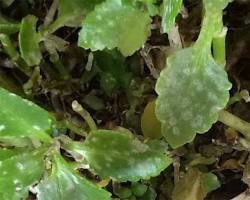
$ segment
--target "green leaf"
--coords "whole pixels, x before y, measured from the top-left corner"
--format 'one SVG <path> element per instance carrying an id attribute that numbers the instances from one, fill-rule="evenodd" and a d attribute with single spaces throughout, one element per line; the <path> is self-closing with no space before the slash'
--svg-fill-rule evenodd
<path id="1" fill-rule="evenodd" d="M 14 150 L 5 148 L 0 148 L 0 164 L 1 162 L 1 161 L 5 160 L 17 154 L 18 154 L 18 152 Z"/>
<path id="2" fill-rule="evenodd" d="M 215 190 L 220 187 L 220 183 L 216 175 L 212 173 L 203 173 L 201 176 L 201 180 L 203 187 L 204 192 L 207 193 L 211 192 L 211 191 Z"/>
<path id="3" fill-rule="evenodd" d="M 195 55 L 192 51 L 192 48 L 188 48 L 177 52 L 168 58 L 167 63 L 168 67 L 163 70 L 157 82 L 156 89 L 159 96 L 156 102 L 156 116 L 162 123 L 162 133 L 170 145 L 174 148 L 181 146 L 184 144 L 192 141 L 196 133 L 203 133 L 210 129 L 213 123 L 217 122 L 218 116 L 218 111 L 224 108 L 229 98 L 228 90 L 232 87 L 228 80 L 227 75 L 223 68 L 217 65 L 211 56 L 212 55 L 206 57 L 205 62 L 201 63 L 201 67 L 197 69 L 195 64 L 191 58 Z"/>
<path id="4" fill-rule="evenodd" d="M 175 24 L 175 19 L 179 12 L 181 8 L 182 4 L 182 0 L 163 0 L 162 10 L 161 14 L 162 18 L 162 25 L 163 33 L 167 33 L 168 32 L 172 29 Z"/>
<path id="5" fill-rule="evenodd" d="M 141 118 L 141 126 L 142 132 L 144 136 L 152 139 L 156 138 L 160 138 L 162 137 L 161 132 L 161 125 L 159 121 L 156 117 L 155 112 L 155 100 L 150 102 L 149 102 L 145 108 Z"/>
<path id="6" fill-rule="evenodd" d="M 0 33 L 7 34 L 9 35 L 14 33 L 18 32 L 20 28 L 20 24 L 18 23 L 10 22 L 7 20 L 0 14 Z"/>
<path id="7" fill-rule="evenodd" d="M 93 171 L 103 178 L 111 177 L 112 179 L 123 182 L 128 181 L 137 181 L 140 179 L 147 179 L 153 176 L 156 176 L 169 165 L 171 164 L 172 160 L 164 154 L 158 150 L 150 149 L 149 146 L 141 142 L 130 134 L 116 131 L 104 130 L 100 130 L 96 131 L 92 131 L 86 139 L 85 144 L 79 143 L 73 143 L 66 147 L 66 149 L 80 153 L 86 159 L 89 164 L 92 171 Z"/>
<path id="8" fill-rule="evenodd" d="M 101 71 L 100 73 L 99 73 L 101 77 L 100 82 L 101 86 L 108 95 L 112 95 L 114 89 L 121 87 L 124 89 L 128 87 L 132 77 L 132 73 L 128 71 L 128 67 L 125 62 L 125 58 L 122 56 L 120 52 L 114 50 L 110 51 L 105 50 L 107 51 L 98 51 L 94 53 L 94 55 L 95 61 Z"/>
<path id="9" fill-rule="evenodd" d="M 107 0 L 101 4 L 96 6 L 94 11 L 88 14 L 83 23 L 82 31 L 80 31 L 78 43 L 79 46 L 85 48 L 89 48 L 93 51 L 99 50 L 103 50 L 105 48 L 112 49 L 116 47 L 122 52 L 125 57 L 131 55 L 143 45 L 150 33 L 150 26 L 151 20 L 148 13 L 140 10 L 128 3 L 121 0 Z"/>
<path id="10" fill-rule="evenodd" d="M 214 60 L 211 53 L 211 45 L 213 37 L 220 32 L 222 20 L 222 10 L 226 4 L 225 5 L 225 0 L 219 3 L 215 0 L 211 1 L 205 0 L 206 13 L 203 22 L 201 32 L 198 39 L 193 47 L 176 52 L 167 59 L 167 66 L 161 73 L 156 85 L 156 91 L 159 96 L 156 102 L 156 115 L 162 124 L 162 133 L 170 145 L 174 148 L 181 146 L 186 143 L 191 142 L 194 138 L 196 133 L 203 133 L 210 129 L 213 123 L 217 122 L 218 116 L 218 112 L 226 106 L 229 98 L 229 90 L 231 86 L 226 73 L 221 65 L 218 65 Z M 212 6 L 218 6 L 215 8 Z"/>
<path id="11" fill-rule="evenodd" d="M 203 200 L 206 195 L 205 195 L 203 189 L 202 191 L 201 178 L 201 173 L 198 169 L 194 168 L 190 168 L 186 174 L 179 180 L 175 186 L 172 197 L 173 200 L 184 200 L 182 199 L 189 200 Z"/>
<path id="12" fill-rule="evenodd" d="M 28 188 L 40 179 L 43 173 L 44 169 L 44 163 L 43 158 L 44 150 L 37 150 L 33 152 L 20 154 L 9 158 L 4 160 L 5 161 L 0 161 L 0 199 L 12 200 L 16 200 L 25 199 L 28 197 Z"/>
<path id="13" fill-rule="evenodd" d="M 0 139 L 14 139 L 23 138 L 27 137 L 33 139 L 37 139 L 45 142 L 49 142 L 51 140 L 50 136 L 45 132 L 50 130 L 51 124 L 51 120 L 47 111 L 44 110 L 33 103 L 5 90 L 5 89 L 0 88 Z"/>
<path id="14" fill-rule="evenodd" d="M 217 178 L 214 174 L 210 173 L 204 173 L 200 172 L 197 168 L 190 168 L 183 178 L 180 179 L 175 186 L 173 193 L 173 199 L 176 200 L 184 200 L 182 199 L 189 200 L 203 200 L 209 192 L 219 187 L 219 183 Z"/>
<path id="15" fill-rule="evenodd" d="M 21 55 L 21 56 L 26 62 L 29 66 L 39 65 L 37 64 L 39 64 L 42 57 L 40 50 L 39 43 L 41 41 L 41 37 L 39 33 L 36 32 L 36 25 L 38 18 L 32 15 L 28 15 L 22 19 L 19 35 L 19 44 Z"/>
<path id="16" fill-rule="evenodd" d="M 36 188 L 38 200 L 67 200 L 71 199 L 76 200 L 110 200 L 110 193 L 109 193 L 95 185 L 89 181 L 72 170 L 60 155 L 55 154 L 53 158 L 52 169 L 51 175 L 46 179 L 39 184 Z"/>
<path id="17" fill-rule="evenodd" d="M 93 0 L 89 1 L 85 0 L 76 0 L 72 1 L 66 0 L 61 0 L 59 1 L 58 10 L 58 17 L 56 21 L 55 20 L 55 24 L 60 24 L 60 26 L 65 26 L 63 25 L 72 26 L 78 26 L 82 20 L 83 16 L 90 11 L 94 9 L 95 5 L 99 4 L 100 3 L 104 1 L 102 0 Z"/>

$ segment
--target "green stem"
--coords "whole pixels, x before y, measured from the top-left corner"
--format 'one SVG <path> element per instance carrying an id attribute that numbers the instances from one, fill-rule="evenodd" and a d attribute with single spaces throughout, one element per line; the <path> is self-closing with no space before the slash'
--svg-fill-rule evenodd
<path id="1" fill-rule="evenodd" d="M 223 27 L 221 32 L 217 37 L 213 38 L 213 54 L 214 58 L 218 64 L 222 65 L 223 67 L 225 66 L 226 56 L 226 47 L 225 40 L 227 32 L 227 28 L 225 27 Z"/>
<path id="2" fill-rule="evenodd" d="M 81 128 L 77 126 L 72 122 L 68 120 L 65 120 L 63 121 L 65 126 L 72 131 L 77 134 L 81 136 L 85 137 L 87 136 L 87 132 L 86 132 Z"/>
<path id="3" fill-rule="evenodd" d="M 26 74 L 28 76 L 30 76 L 32 73 L 31 69 L 30 69 L 22 59 L 17 51 L 15 47 L 8 36 L 4 34 L 0 34 L 0 41 L 2 44 L 6 53 L 7 53 L 12 60 L 14 62 L 18 65 L 20 70 Z"/>
<path id="4" fill-rule="evenodd" d="M 96 126 L 95 122 L 89 113 L 76 101 L 76 100 L 72 102 L 72 109 L 76 112 L 86 121 L 90 128 L 90 130 L 97 130 L 97 126 Z"/>
<path id="5" fill-rule="evenodd" d="M 228 111 L 223 110 L 219 112 L 219 118 L 218 120 L 223 123 L 232 128 L 241 133 L 245 136 L 246 139 L 250 141 L 250 123 L 245 121 L 234 115 L 228 112 Z"/>

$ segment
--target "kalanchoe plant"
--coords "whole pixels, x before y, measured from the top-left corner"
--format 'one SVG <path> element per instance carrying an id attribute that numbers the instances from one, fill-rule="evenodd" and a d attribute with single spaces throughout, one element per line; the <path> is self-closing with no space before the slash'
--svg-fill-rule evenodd
<path id="1" fill-rule="evenodd" d="M 65 139 L 55 138 L 51 138 L 51 129 L 52 121 L 49 113 L 31 102 L 20 97 L 3 89 L 0 89 L 0 139 L 1 143 L 0 154 L 0 199 L 16 199 L 27 198 L 29 190 L 37 194 L 37 198 L 43 200 L 52 198 L 56 200 L 67 199 L 71 198 L 76 199 L 90 199 L 88 200 L 110 199 L 110 194 L 82 176 L 65 159 L 60 153 L 60 149 L 64 149 L 73 155 L 79 154 L 86 163 L 90 165 L 90 170 L 101 178 L 110 178 L 114 180 L 122 182 L 127 181 L 137 181 L 141 179 L 148 179 L 153 176 L 156 176 L 172 162 L 170 158 L 161 150 L 153 149 L 148 145 L 137 139 L 130 133 L 117 131 L 105 130 L 97 130 L 93 120 L 87 113 L 83 114 L 86 120 L 92 130 L 89 134 L 84 142 L 79 142 L 73 141 L 69 138 Z M 73 102 L 73 107 L 79 114 L 84 113 L 83 109 L 77 102 Z M 82 162 L 81 158 L 75 161 Z"/>

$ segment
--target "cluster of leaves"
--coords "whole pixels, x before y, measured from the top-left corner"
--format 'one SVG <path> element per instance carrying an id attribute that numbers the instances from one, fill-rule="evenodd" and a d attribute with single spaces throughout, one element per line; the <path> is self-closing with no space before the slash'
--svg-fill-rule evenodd
<path id="1" fill-rule="evenodd" d="M 53 121 L 47 112 L 31 102 L 20 97 L 3 89 L 0 89 L 1 105 L 0 117 L 1 121 L 0 130 L 0 141 L 4 144 L 5 148 L 0 148 L 1 159 L 0 172 L 0 195 L 1 199 L 19 199 L 27 197 L 29 189 L 37 194 L 38 199 L 67 199 L 71 198 L 76 199 L 109 199 L 110 194 L 92 183 L 80 175 L 75 169 L 78 165 L 73 166 L 73 164 L 66 161 L 60 153 L 60 149 L 63 149 L 71 154 L 79 162 L 79 166 L 84 163 L 89 165 L 90 170 L 95 174 L 99 175 L 102 179 L 109 178 L 119 182 L 136 181 L 149 178 L 157 175 L 171 163 L 171 159 L 165 154 L 165 149 L 160 148 L 151 148 L 149 144 L 144 143 L 133 137 L 131 133 L 107 130 L 92 130 L 89 134 L 84 142 L 75 142 L 68 138 L 51 138 Z M 31 189 L 29 187 L 36 183 L 39 183 Z"/>
<path id="2" fill-rule="evenodd" d="M 28 191 L 35 193 L 38 199 L 110 199 L 110 194 L 85 178 L 77 170 L 83 165 L 88 165 L 90 171 L 103 179 L 110 178 L 115 181 L 122 182 L 130 181 L 134 182 L 156 176 L 171 164 L 172 160 L 160 146 L 159 140 L 151 140 L 143 142 L 136 138 L 129 132 L 105 130 L 97 130 L 92 126 L 84 142 L 75 141 L 67 137 L 52 137 L 52 132 L 56 123 L 47 112 L 31 102 L 0 88 L 0 142 L 4 148 L 0 148 L 0 199 L 19 199 L 28 197 Z M 56 64 L 59 60 L 59 53 L 66 49 L 68 42 L 54 34 L 58 29 L 65 26 L 74 27 L 80 27 L 78 42 L 78 46 L 93 51 L 93 55 L 101 67 L 104 62 L 110 63 L 110 68 L 115 68 L 115 64 L 121 66 L 118 70 L 104 68 L 100 69 L 103 74 L 101 84 L 107 94 L 112 94 L 113 84 L 126 88 L 131 78 L 131 74 L 126 71 L 122 57 L 132 55 L 142 47 L 151 33 L 151 17 L 157 15 L 162 16 L 162 32 L 167 33 L 172 29 L 175 23 L 175 19 L 181 8 L 182 0 L 164 0 L 160 2 L 153 0 L 55 0 L 48 11 L 57 15 L 55 20 L 48 17 L 42 25 L 36 16 L 30 15 L 23 18 L 21 22 L 12 22 L 0 15 L 0 41 L 4 48 L 5 53 L 17 64 L 24 73 L 30 76 L 34 67 L 41 64 L 44 51 L 48 52 L 51 62 Z M 148 105 L 148 112 L 154 116 L 155 109 L 157 118 L 154 119 L 155 131 L 147 127 L 147 115 L 142 119 L 143 131 L 147 137 L 159 138 L 163 135 L 172 148 L 176 148 L 192 141 L 196 133 L 205 133 L 217 120 L 219 111 L 226 106 L 229 96 L 228 91 L 231 85 L 223 68 L 225 50 L 217 47 L 218 43 L 224 45 L 225 37 L 222 20 L 222 12 L 230 0 L 204 0 L 204 15 L 201 31 L 198 39 L 192 47 L 176 51 L 167 59 L 167 66 L 161 73 L 156 86 L 156 91 L 159 96 L 156 101 Z M 218 181 L 212 173 L 203 172 L 197 168 L 190 168 L 182 180 L 177 184 L 173 194 L 175 199 L 182 199 L 188 195 L 184 192 L 179 192 L 194 176 L 193 183 L 186 191 L 192 190 L 196 197 L 189 196 L 188 199 L 203 199 L 208 192 L 218 187 Z M 75 162 L 70 162 L 60 153 L 62 149 L 74 158 Z M 18 33 L 18 50 L 11 40 L 11 36 Z M 150 132 L 162 133 L 152 136 Z M 211 181 L 211 186 L 203 183 Z M 112 51 L 116 47 L 120 52 Z M 213 46 L 213 55 L 210 51 Z"/>

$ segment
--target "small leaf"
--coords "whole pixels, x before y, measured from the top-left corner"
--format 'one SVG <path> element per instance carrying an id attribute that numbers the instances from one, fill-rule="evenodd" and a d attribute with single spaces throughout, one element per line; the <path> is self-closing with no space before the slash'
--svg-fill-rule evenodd
<path id="1" fill-rule="evenodd" d="M 0 139 L 15 139 L 28 137 L 33 139 L 37 139 L 46 142 L 50 142 L 50 136 L 45 132 L 50 130 L 51 124 L 51 120 L 47 111 L 44 110 L 33 103 L 5 90 L 5 89 L 0 88 Z"/>
<path id="2" fill-rule="evenodd" d="M 151 21 L 149 13 L 140 10 L 133 6 L 129 3 L 121 0 L 107 0 L 101 4 L 96 6 L 94 11 L 88 14 L 83 23 L 82 31 L 80 31 L 78 43 L 79 46 L 85 48 L 89 48 L 93 51 L 99 50 L 103 50 L 105 48 L 112 49 L 116 47 L 122 52 L 125 57 L 131 55 L 143 45 L 150 33 L 150 25 Z"/>
<path id="3" fill-rule="evenodd" d="M 39 43 L 41 40 L 41 36 L 36 31 L 36 24 L 38 19 L 34 16 L 32 15 L 28 15 L 22 19 L 20 31 L 19 36 L 19 44 L 21 55 L 21 56 L 27 63 L 30 66 L 38 65 L 39 64 L 42 57 L 40 50 Z"/>
<path id="4" fill-rule="evenodd" d="M 204 173 L 200 172 L 197 168 L 190 168 L 183 178 L 180 179 L 175 186 L 173 193 L 173 200 L 184 200 L 182 199 L 189 200 L 203 200 L 209 192 L 219 187 L 219 183 L 217 178 L 214 174 L 210 173 Z"/>
<path id="5" fill-rule="evenodd" d="M 37 150 L 30 153 L 25 153 L 14 156 L 4 160 L 5 161 L 0 161 L 0 199 L 4 199 L 9 200 L 7 199 L 15 200 L 26 199 L 28 196 L 28 188 L 41 178 L 44 170 L 44 163 L 43 158 L 44 150 Z"/>
<path id="6" fill-rule="evenodd" d="M 174 27 L 175 23 L 175 19 L 179 12 L 181 8 L 182 4 L 182 0 L 163 0 L 162 11 L 161 15 L 162 17 L 162 23 L 163 33 L 167 33 L 168 32 Z"/>
<path id="7" fill-rule="evenodd" d="M 202 185 L 203 185 L 203 189 L 206 194 L 214 190 L 215 190 L 220 187 L 220 183 L 216 175 L 212 173 L 203 173 L 201 177 Z"/>
<path id="8" fill-rule="evenodd" d="M 39 184 L 36 188 L 38 200 L 70 200 L 68 199 L 77 200 L 110 200 L 110 194 L 79 175 L 71 169 L 60 155 L 55 154 L 53 158 L 52 171 L 51 175 L 46 179 Z"/>
<path id="9" fill-rule="evenodd" d="M 150 138 L 154 139 L 155 138 L 160 138 L 162 137 L 161 132 L 161 125 L 159 121 L 156 117 L 155 112 L 155 100 L 150 102 L 149 102 L 145 108 L 141 118 L 141 128 L 144 136 Z"/>
<path id="10" fill-rule="evenodd" d="M 110 177 L 115 180 L 123 182 L 128 181 L 137 181 L 140 179 L 147 179 L 153 176 L 157 176 L 163 170 L 172 162 L 171 159 L 161 152 L 149 148 L 149 146 L 141 142 L 130 134 L 121 132 L 105 130 L 100 130 L 96 131 L 92 131 L 87 138 L 84 144 L 78 143 L 74 143 L 67 147 L 66 149 L 77 152 L 83 155 L 89 164 L 91 169 L 103 178 Z"/>
<path id="11" fill-rule="evenodd" d="M 201 173 L 198 169 L 194 168 L 190 168 L 183 178 L 180 179 L 175 186 L 172 197 L 173 200 L 184 200 L 182 199 L 189 200 L 203 200 L 205 196 L 203 189 L 202 191 L 201 180 Z"/>

